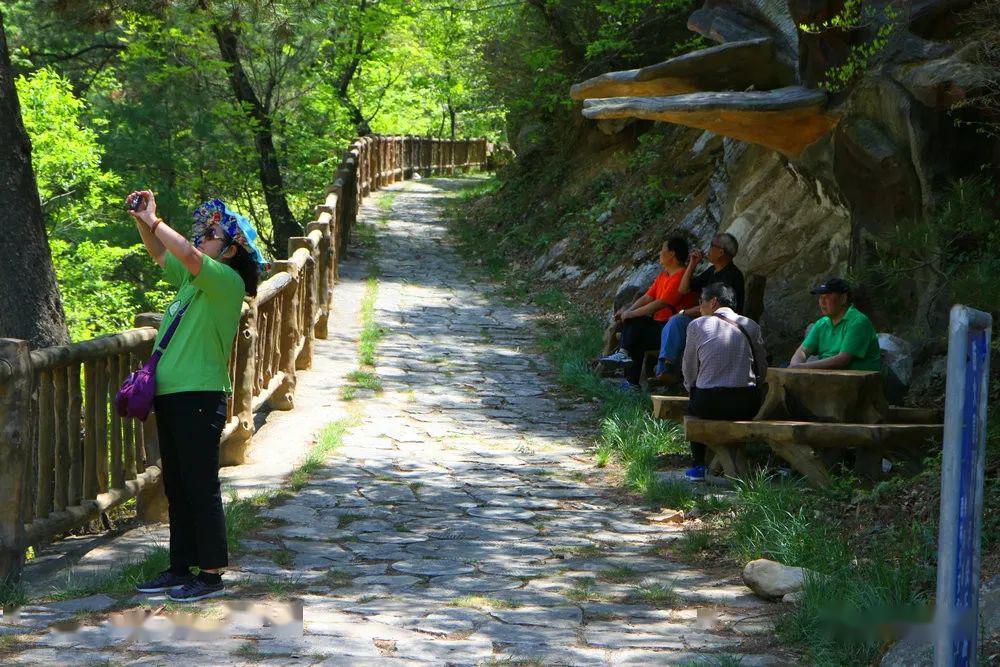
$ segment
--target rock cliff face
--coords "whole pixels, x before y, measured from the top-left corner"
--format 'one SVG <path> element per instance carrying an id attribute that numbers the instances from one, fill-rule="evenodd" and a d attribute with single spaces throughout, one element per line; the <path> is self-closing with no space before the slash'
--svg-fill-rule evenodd
<path id="1" fill-rule="evenodd" d="M 871 241 L 896 227 L 932 214 L 938 197 L 948 180 L 967 174 L 996 158 L 997 145 L 953 123 L 950 107 L 993 76 L 968 61 L 969 50 L 939 35 L 948 32 L 940 20 L 968 2 L 924 0 L 860 3 L 866 13 L 854 26 L 806 31 L 801 24 L 818 24 L 851 10 L 843 0 L 709 0 L 689 18 L 689 28 L 722 45 L 637 70 L 609 73 L 573 86 L 573 98 L 583 101 L 583 116 L 600 121 L 604 135 L 627 128 L 627 119 L 661 120 L 706 131 L 678 134 L 679 154 L 704 176 L 690 189 L 674 225 L 696 237 L 703 248 L 714 233 L 729 231 L 741 242 L 737 263 L 763 294 L 763 321 L 772 347 L 785 355 L 800 338 L 804 326 L 816 317 L 816 307 L 806 288 L 826 274 L 858 274 L 866 267 Z M 939 326 L 941 313 L 933 313 L 918 287 L 908 296 L 914 307 L 907 313 L 880 313 L 877 295 L 866 293 L 863 285 L 858 297 L 881 329 L 901 328 L 919 321 Z M 841 86 L 830 84 L 831 72 L 847 67 L 860 50 L 874 46 L 875 56 L 862 75 Z M 590 281 L 613 294 L 622 286 L 620 272 Z M 753 58 L 754 68 L 745 67 L 745 59 Z"/>

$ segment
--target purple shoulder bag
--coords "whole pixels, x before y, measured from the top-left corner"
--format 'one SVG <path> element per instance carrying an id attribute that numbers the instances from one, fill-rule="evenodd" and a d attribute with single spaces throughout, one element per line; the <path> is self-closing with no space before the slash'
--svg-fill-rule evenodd
<path id="1" fill-rule="evenodd" d="M 186 305 L 176 316 L 151 356 L 139 369 L 129 374 L 123 382 L 115 398 L 115 406 L 118 415 L 122 417 L 134 417 L 144 422 L 151 411 L 155 395 L 156 384 L 155 379 L 156 368 L 164 350 L 169 343 L 187 307 Z"/>

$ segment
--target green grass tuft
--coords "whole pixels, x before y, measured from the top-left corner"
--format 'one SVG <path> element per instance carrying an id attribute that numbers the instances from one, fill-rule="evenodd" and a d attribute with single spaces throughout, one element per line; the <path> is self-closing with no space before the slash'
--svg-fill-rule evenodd
<path id="1" fill-rule="evenodd" d="M 676 591 L 672 582 L 665 584 L 660 584 L 642 585 L 634 587 L 630 596 L 632 599 L 660 606 L 677 606 L 681 601 L 679 596 Z"/>
<path id="2" fill-rule="evenodd" d="M 0 609 L 11 607 L 19 607 L 28 604 L 29 600 L 27 593 L 21 583 L 2 583 L 0 586 Z"/>
<path id="3" fill-rule="evenodd" d="M 713 535 L 711 531 L 703 529 L 701 530 L 690 530 L 684 533 L 683 537 L 676 543 L 678 551 L 684 556 L 688 558 L 692 558 L 700 554 L 710 548 L 713 543 Z"/>
<path id="4" fill-rule="evenodd" d="M 379 376 L 372 372 L 364 370 L 356 370 L 349 373 L 345 378 L 359 388 L 372 390 L 378 393 L 382 392 L 383 388 L 381 380 Z"/>
<path id="5" fill-rule="evenodd" d="M 345 418 L 332 423 L 325 427 L 303 463 L 298 466 L 291 474 L 289 483 L 292 490 L 299 491 L 305 486 L 311 476 L 324 465 L 327 458 L 330 454 L 342 445 L 343 438 L 347 431 L 358 423 L 356 418 Z"/>
<path id="6" fill-rule="evenodd" d="M 606 602 L 610 600 L 611 596 L 596 589 L 597 584 L 596 579 L 592 577 L 575 579 L 573 586 L 564 595 L 569 599 L 576 602 L 584 602 L 588 601 L 599 602 Z"/>
<path id="7" fill-rule="evenodd" d="M 384 337 L 386 330 L 378 325 L 375 321 L 375 305 L 378 289 L 378 278 L 372 274 L 367 280 L 366 291 L 362 301 L 361 308 L 362 329 L 359 341 L 359 363 L 363 366 L 373 367 L 375 363 L 376 348 L 380 340 Z"/>
<path id="8" fill-rule="evenodd" d="M 399 193 L 396 191 L 388 191 L 380 194 L 377 200 L 378 207 L 383 214 L 380 218 L 380 222 L 384 223 L 388 221 L 388 217 L 392 210 L 395 200 Z"/>
<path id="9" fill-rule="evenodd" d="M 101 593 L 114 597 L 121 597 L 135 594 L 135 586 L 169 568 L 169 551 L 160 547 L 148 549 L 142 558 L 125 563 L 114 570 L 108 575 L 76 580 L 70 569 L 61 585 L 45 596 L 47 600 L 68 600 Z"/>

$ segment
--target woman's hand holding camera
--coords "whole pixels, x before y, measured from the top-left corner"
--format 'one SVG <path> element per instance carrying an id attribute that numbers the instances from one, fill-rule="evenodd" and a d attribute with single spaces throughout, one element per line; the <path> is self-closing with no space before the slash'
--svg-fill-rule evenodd
<path id="1" fill-rule="evenodd" d="M 131 192 L 126 198 L 126 209 L 136 220 L 140 220 L 150 228 L 154 228 L 158 221 L 156 214 L 156 204 L 154 194 L 149 190 Z"/>

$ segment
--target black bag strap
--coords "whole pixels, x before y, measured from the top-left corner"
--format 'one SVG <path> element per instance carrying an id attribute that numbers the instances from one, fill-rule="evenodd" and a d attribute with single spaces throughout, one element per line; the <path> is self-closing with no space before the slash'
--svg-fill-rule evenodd
<path id="1" fill-rule="evenodd" d="M 759 388 L 763 384 L 764 380 L 760 375 L 756 357 L 754 345 L 751 337 L 745 328 L 739 322 L 730 320 L 717 312 L 713 316 L 738 328 L 746 339 L 750 349 L 752 368 L 755 378 L 756 384 Z"/>
<path id="2" fill-rule="evenodd" d="M 158 344 L 155 351 L 165 351 L 165 350 L 177 328 L 182 317 L 190 305 L 189 301 L 177 314 L 171 323 Z"/>

